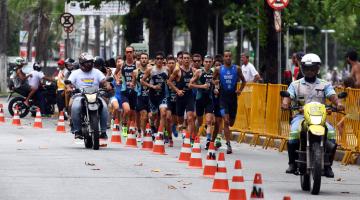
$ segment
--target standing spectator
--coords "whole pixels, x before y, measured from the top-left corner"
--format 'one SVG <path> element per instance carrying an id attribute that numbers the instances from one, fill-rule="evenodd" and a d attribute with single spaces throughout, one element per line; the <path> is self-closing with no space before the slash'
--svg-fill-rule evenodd
<path id="1" fill-rule="evenodd" d="M 358 60 L 358 55 L 356 51 L 354 50 L 352 50 L 348 52 L 346 56 L 348 64 L 350 64 L 352 69 L 351 70 L 351 76 L 354 80 L 354 84 L 355 88 L 360 88 L 360 62 Z"/>
<path id="2" fill-rule="evenodd" d="M 67 68 L 65 67 L 65 63 L 62 59 L 57 62 L 59 70 L 58 72 L 57 79 L 57 95 L 56 100 L 59 113 L 65 108 L 65 96 L 64 92 L 65 90 L 65 86 L 64 82 L 66 75 L 68 72 Z M 67 116 L 64 117 L 67 118 Z"/>
<path id="3" fill-rule="evenodd" d="M 300 66 L 298 64 L 297 58 L 297 54 L 295 53 L 293 53 L 292 58 L 292 68 L 293 80 L 296 80 L 298 74 L 300 70 Z"/>
<path id="4" fill-rule="evenodd" d="M 297 52 L 296 55 L 296 60 L 298 68 L 298 71 L 295 77 L 295 73 L 294 71 L 294 76 L 295 80 L 298 80 L 304 77 L 302 72 L 301 71 L 301 67 L 300 69 L 301 64 L 301 60 L 302 58 L 305 54 L 302 52 Z"/>
<path id="5" fill-rule="evenodd" d="M 249 55 L 244 53 L 242 54 L 241 55 L 241 60 L 243 64 L 241 68 L 242 70 L 242 72 L 245 78 L 246 82 L 256 82 L 261 79 L 259 74 L 256 70 L 254 66 L 254 65 L 249 62 Z"/>

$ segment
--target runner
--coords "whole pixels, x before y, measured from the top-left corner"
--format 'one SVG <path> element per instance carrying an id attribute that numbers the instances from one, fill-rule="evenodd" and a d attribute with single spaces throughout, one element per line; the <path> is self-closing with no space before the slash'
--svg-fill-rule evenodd
<path id="1" fill-rule="evenodd" d="M 207 135 L 206 149 L 208 149 L 210 143 L 211 137 L 211 129 L 213 117 L 214 110 L 213 99 L 213 70 L 211 69 L 213 60 L 211 56 L 205 56 L 204 61 L 204 68 L 198 69 L 195 73 L 193 77 L 190 81 L 189 88 L 197 88 L 196 99 L 196 114 L 199 128 L 201 127 L 203 122 L 203 116 L 205 112 L 206 118 L 206 137 Z M 198 132 L 198 137 L 200 134 Z"/>
<path id="2" fill-rule="evenodd" d="M 141 80 L 141 84 L 149 88 L 149 102 L 150 110 L 152 114 L 151 118 L 153 122 L 156 121 L 157 128 L 158 126 L 165 128 L 167 106 L 168 90 L 166 83 L 168 76 L 168 72 L 166 66 L 163 66 L 164 54 L 163 52 L 157 52 L 156 55 L 155 66 L 146 70 L 144 75 Z M 160 112 L 160 120 L 156 120 L 159 116 L 159 110 Z M 145 82 L 149 78 L 151 82 Z M 164 138 L 163 134 L 161 137 Z"/>
<path id="3" fill-rule="evenodd" d="M 173 90 L 169 90 L 168 104 L 167 111 L 167 130 L 169 130 L 169 135 L 175 134 L 173 135 L 176 137 L 178 137 L 178 133 L 176 127 L 177 120 L 176 111 L 176 92 Z M 167 57 L 167 66 L 169 74 L 172 74 L 175 69 L 176 65 L 175 58 L 171 55 Z M 172 146 L 171 142 L 170 145 L 171 146 Z"/>
<path id="4" fill-rule="evenodd" d="M 230 126 L 233 126 L 236 117 L 237 107 L 237 96 L 241 94 L 242 91 L 246 84 L 246 82 L 240 67 L 232 63 L 232 56 L 230 51 L 224 51 L 224 64 L 216 68 L 214 74 L 214 80 L 219 80 L 219 82 L 216 86 L 214 92 L 216 94 L 220 94 L 220 102 L 221 114 L 223 118 L 224 122 L 224 132 L 226 140 L 227 150 L 227 154 L 232 154 L 232 149 L 230 143 Z M 240 89 L 237 89 L 237 84 L 240 80 L 242 81 Z"/>
<path id="5" fill-rule="evenodd" d="M 135 115 L 136 97 L 136 93 L 134 89 L 135 87 L 135 76 L 134 71 L 136 68 L 136 63 L 134 59 L 134 49 L 131 45 L 125 48 L 126 58 L 125 62 L 121 67 L 121 69 L 117 67 L 115 74 L 116 73 L 120 70 L 121 70 L 122 79 L 121 98 L 121 103 L 123 110 L 123 119 L 122 133 L 125 138 L 127 135 L 128 130 L 127 125 L 128 127 L 128 121 L 135 121 Z"/>
<path id="6" fill-rule="evenodd" d="M 120 121 L 121 117 L 121 110 L 120 105 L 122 101 L 121 100 L 121 95 L 122 81 L 122 77 L 120 71 L 117 74 L 115 70 L 113 77 L 114 75 L 113 87 L 114 85 L 114 96 L 110 98 L 110 106 L 109 110 L 111 110 L 112 114 L 114 120 L 118 119 L 119 123 Z M 119 55 L 116 59 L 116 68 L 121 68 L 122 64 L 123 66 L 123 61 L 121 57 Z"/>
<path id="7" fill-rule="evenodd" d="M 214 113 L 215 119 L 216 120 L 212 120 L 215 122 L 214 127 L 212 138 L 211 142 L 215 142 L 215 146 L 216 148 L 220 148 L 221 146 L 221 139 L 222 127 L 223 123 L 222 116 L 220 112 L 220 107 L 219 96 L 217 93 L 216 96 L 213 92 Z M 215 56 L 213 71 L 216 69 L 214 68 L 220 67 L 223 63 L 223 59 L 222 55 L 219 54 Z"/>
<path id="8" fill-rule="evenodd" d="M 194 100 L 192 91 L 189 87 L 189 83 L 193 75 L 193 72 L 190 66 L 190 61 L 191 57 L 189 52 L 183 52 L 183 65 L 178 68 L 176 68 L 169 78 L 168 83 L 169 87 L 173 90 L 176 91 L 177 97 L 176 107 L 176 111 L 178 119 L 178 124 L 182 125 L 184 121 L 184 114 L 186 110 L 187 124 L 188 124 L 187 129 L 191 135 L 192 142 L 195 138 L 195 129 L 194 117 L 195 119 L 194 112 Z M 172 82 L 175 81 L 176 85 Z"/>
<path id="9" fill-rule="evenodd" d="M 177 54 L 177 57 L 176 60 L 177 58 L 176 62 L 177 60 L 176 64 L 176 68 L 179 68 L 183 63 L 183 51 L 179 51 Z"/>
<path id="10" fill-rule="evenodd" d="M 136 120 L 137 118 L 138 132 L 138 139 L 140 139 L 143 135 L 145 131 L 146 125 L 148 121 L 148 112 L 150 111 L 149 106 L 149 88 L 141 84 L 141 78 L 142 80 L 144 74 L 147 69 L 151 69 L 151 67 L 148 63 L 148 54 L 146 53 L 141 53 L 140 56 L 140 63 L 139 67 L 135 72 L 136 80 L 137 102 L 136 109 L 137 115 Z M 149 79 L 147 79 L 146 82 L 149 82 Z"/>

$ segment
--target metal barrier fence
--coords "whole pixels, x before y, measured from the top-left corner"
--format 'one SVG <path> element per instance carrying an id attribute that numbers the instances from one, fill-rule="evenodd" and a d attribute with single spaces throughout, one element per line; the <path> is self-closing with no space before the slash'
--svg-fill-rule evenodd
<path id="1" fill-rule="evenodd" d="M 236 120 L 234 125 L 230 131 L 239 132 L 240 136 L 238 142 L 240 143 L 244 141 L 246 134 L 252 134 L 253 136 L 250 145 L 256 146 L 259 142 L 259 137 L 265 137 L 264 143 L 262 144 L 265 149 L 270 146 L 274 146 L 274 140 L 280 140 L 279 152 L 283 151 L 286 145 L 290 128 L 289 119 L 291 114 L 287 111 L 283 111 L 280 107 L 281 103 L 280 91 L 287 89 L 288 86 L 276 84 L 259 84 L 251 83 L 246 85 L 242 93 L 238 98 L 238 106 Z M 346 115 L 334 113 L 328 116 L 328 120 L 336 129 L 337 134 L 336 137 L 339 148 L 346 152 L 342 162 L 346 164 L 353 162 L 360 153 L 360 89 L 337 89 L 337 92 L 346 91 L 349 95 L 344 101 Z"/>

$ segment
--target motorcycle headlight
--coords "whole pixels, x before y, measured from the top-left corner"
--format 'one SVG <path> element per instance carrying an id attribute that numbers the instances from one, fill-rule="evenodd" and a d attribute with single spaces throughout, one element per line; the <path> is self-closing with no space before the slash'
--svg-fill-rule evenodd
<path id="1" fill-rule="evenodd" d="M 89 103 L 95 103 L 96 101 L 97 94 L 95 93 L 93 94 L 85 94 L 86 98 Z"/>
<path id="2" fill-rule="evenodd" d="M 310 118 L 311 124 L 316 125 L 317 125 L 321 124 L 322 120 L 322 116 L 310 116 Z"/>

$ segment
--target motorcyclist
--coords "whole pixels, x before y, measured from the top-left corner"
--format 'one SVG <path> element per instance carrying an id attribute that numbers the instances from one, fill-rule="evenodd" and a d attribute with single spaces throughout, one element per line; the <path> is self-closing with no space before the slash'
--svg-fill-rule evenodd
<path id="1" fill-rule="evenodd" d="M 26 64 L 26 60 L 25 59 L 21 57 L 17 57 L 15 60 L 15 64 L 16 66 L 15 71 L 15 75 L 14 84 L 15 88 L 24 89 L 25 87 L 22 86 L 26 86 L 26 90 L 27 90 L 26 95 L 29 91 L 30 93 L 30 89 L 27 83 L 27 80 L 28 76 L 23 72 L 23 68 Z"/>
<path id="2" fill-rule="evenodd" d="M 79 57 L 79 61 L 80 69 L 73 71 L 68 79 L 71 81 L 71 85 L 67 85 L 67 90 L 71 90 L 73 88 L 79 89 L 89 87 L 96 87 L 105 86 L 108 90 L 110 86 L 106 81 L 104 74 L 99 71 L 98 69 L 94 69 L 94 60 L 93 56 L 87 53 L 82 53 Z M 72 133 L 75 134 L 75 139 L 82 139 L 81 130 L 81 102 L 82 96 L 78 95 L 74 95 L 72 98 L 71 109 L 72 129 Z M 104 139 L 108 139 L 106 132 L 107 127 L 108 111 L 107 105 L 104 100 L 100 97 L 102 104 L 102 108 L 99 113 L 100 119 L 100 123 L 101 133 L 100 138 Z"/>
<path id="3" fill-rule="evenodd" d="M 71 58 L 66 58 L 68 59 L 65 59 L 64 63 L 66 70 L 67 68 L 67 73 L 65 75 L 65 79 L 66 79 L 70 76 L 71 72 L 79 68 L 78 67 L 77 65 L 78 65 L 77 61 L 76 63 L 75 60 Z"/>
<path id="4" fill-rule="evenodd" d="M 290 96 L 283 99 L 282 108 L 289 109 L 290 104 L 302 106 L 310 102 L 318 102 L 324 104 L 326 99 L 329 99 L 336 107 L 339 111 L 344 110 L 344 108 L 337 98 L 336 93 L 332 85 L 324 80 L 317 78 L 317 76 L 320 70 L 321 61 L 318 55 L 311 53 L 305 55 L 301 60 L 301 71 L 305 77 L 291 83 L 288 89 Z M 289 166 L 285 173 L 297 173 L 297 165 L 295 161 L 298 159 L 298 155 L 295 151 L 299 149 L 300 141 L 299 143 L 301 128 L 301 124 L 305 118 L 301 111 L 295 115 L 291 121 L 291 125 L 288 143 Z M 335 135 L 335 128 L 326 121 L 327 131 L 327 138 L 329 142 L 325 145 L 326 151 L 330 153 L 330 166 L 324 168 L 324 175 L 331 178 L 335 176 L 331 167 L 336 150 Z"/>
<path id="5" fill-rule="evenodd" d="M 29 73 L 28 82 L 31 88 L 30 92 L 26 98 L 24 102 L 24 103 L 26 106 L 30 106 L 29 100 L 34 96 L 35 96 L 36 100 L 37 101 L 41 111 L 42 116 L 43 115 L 49 114 L 51 113 L 47 113 L 45 107 L 45 99 L 42 92 L 39 88 L 41 85 L 41 81 L 44 79 L 49 81 L 53 81 L 53 78 L 51 77 L 46 77 L 42 71 L 41 72 L 42 68 L 40 64 L 40 63 L 35 62 L 33 65 L 33 71 L 32 71 Z"/>

